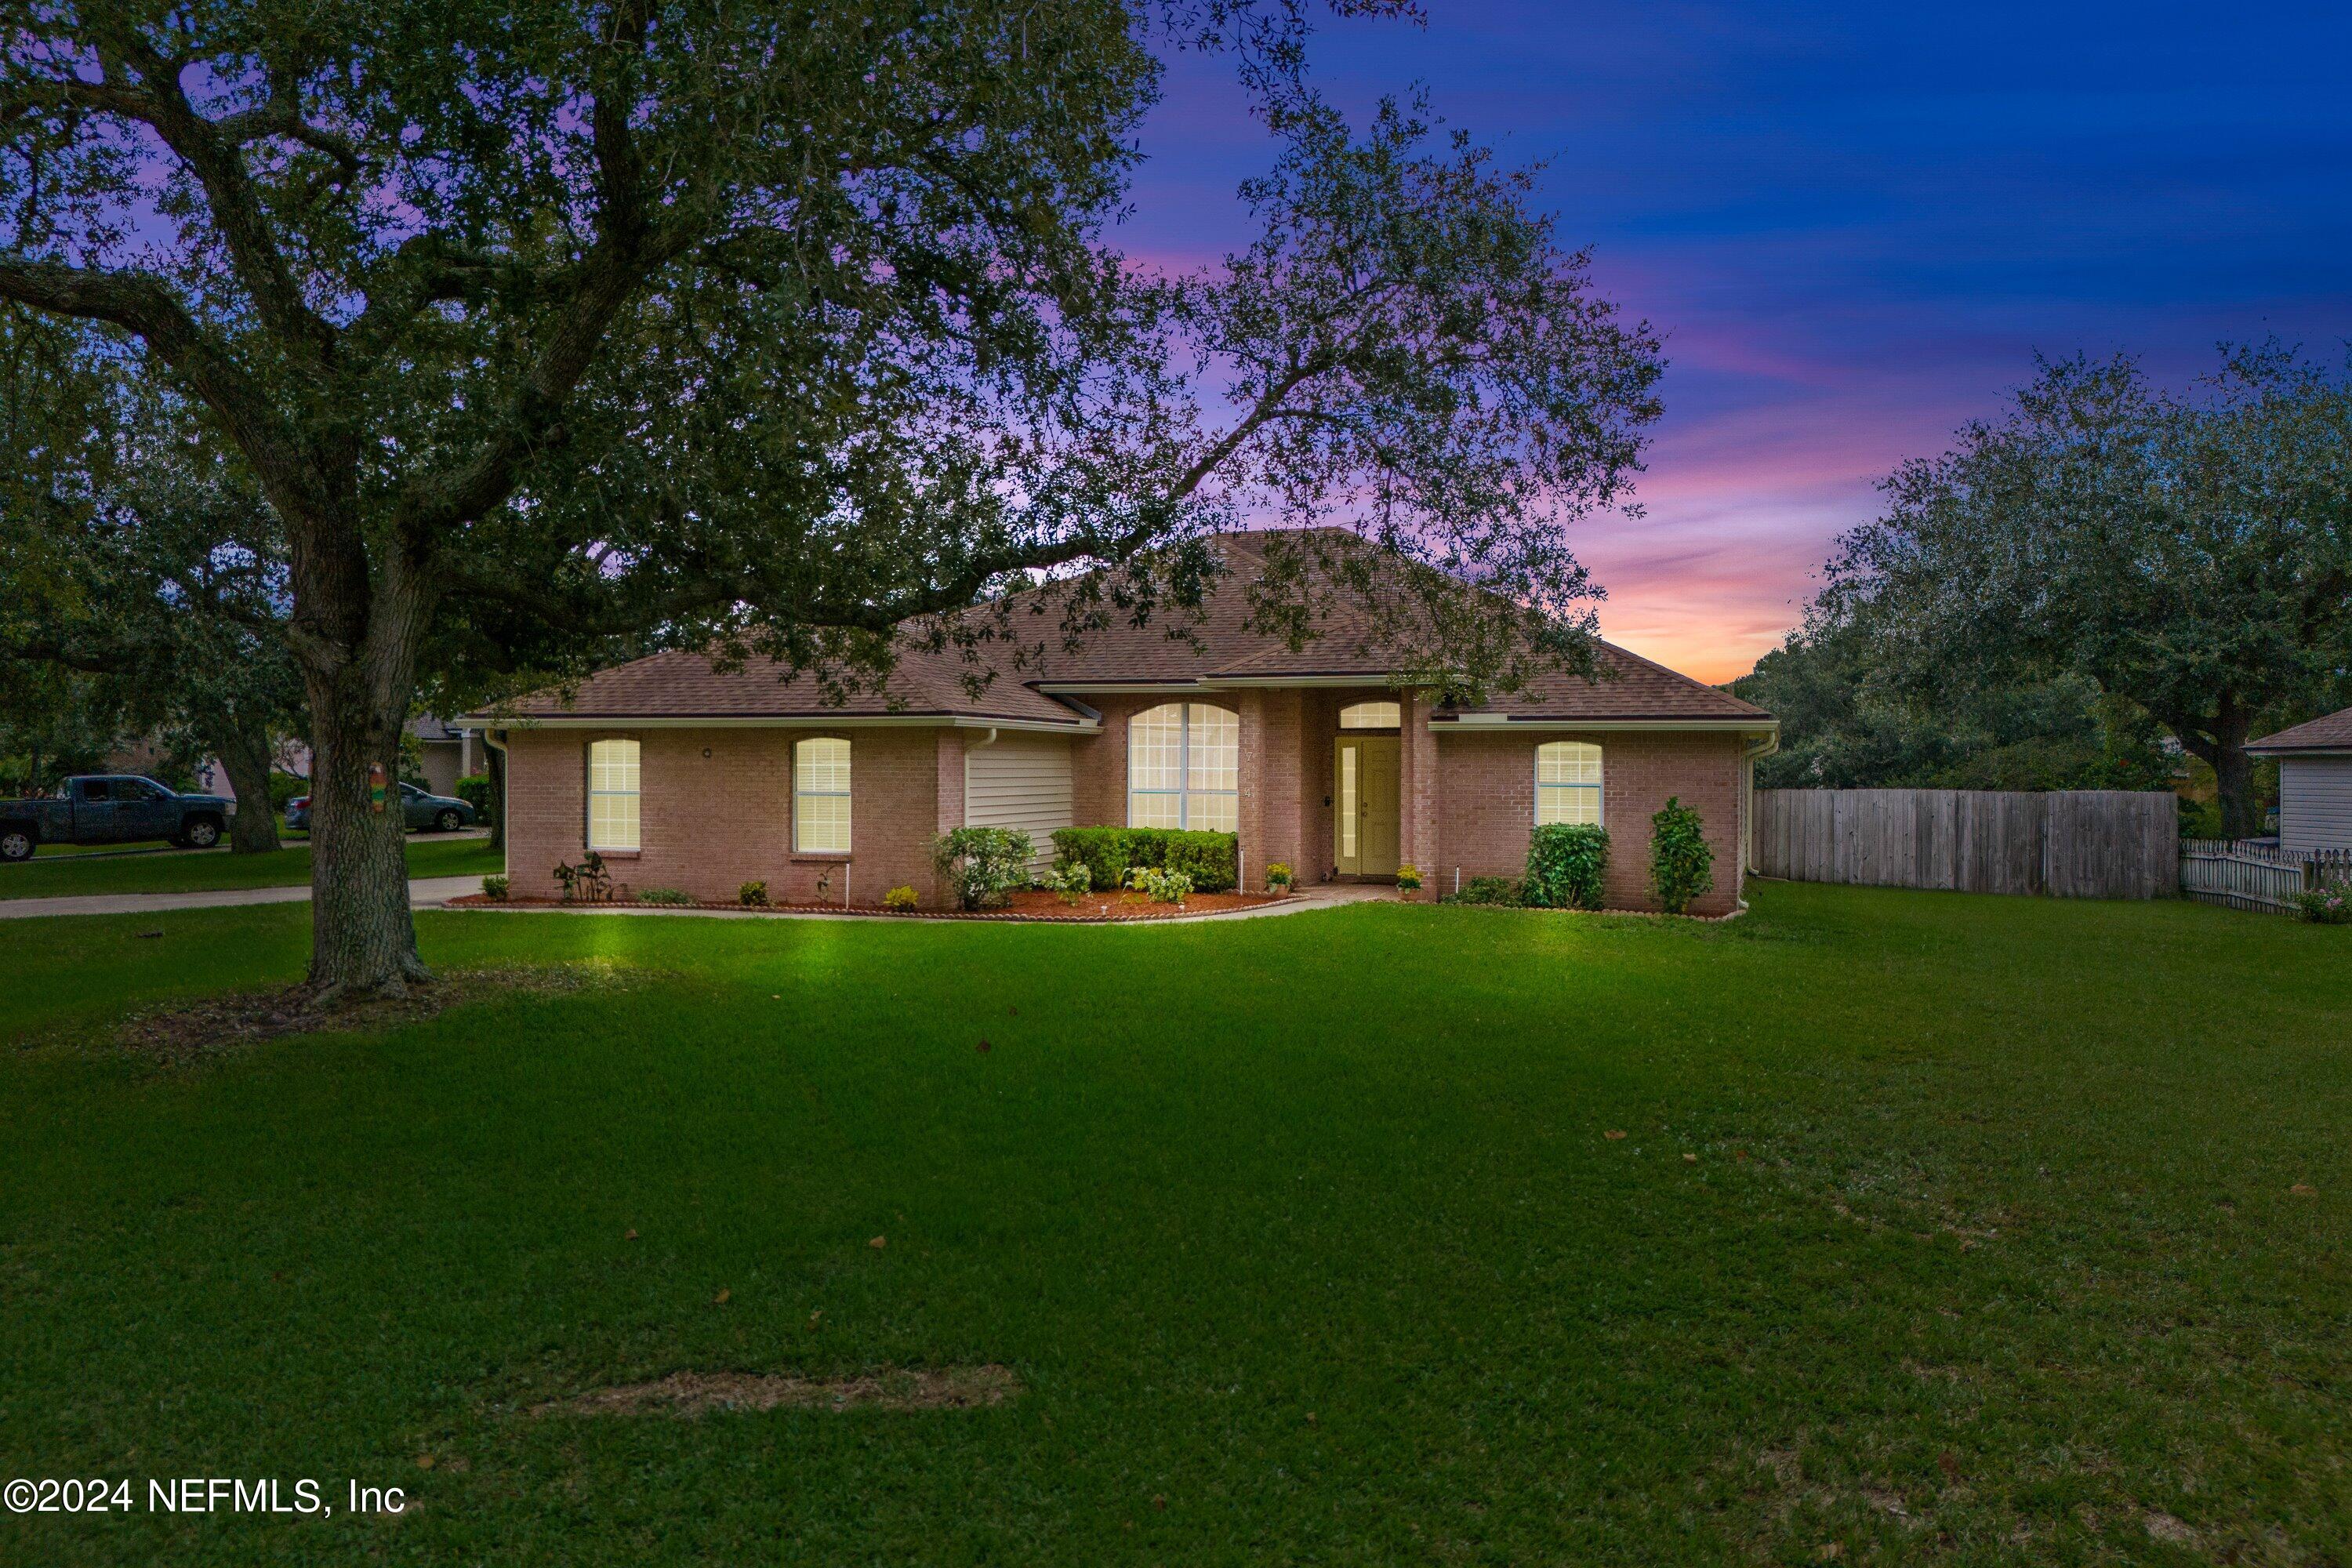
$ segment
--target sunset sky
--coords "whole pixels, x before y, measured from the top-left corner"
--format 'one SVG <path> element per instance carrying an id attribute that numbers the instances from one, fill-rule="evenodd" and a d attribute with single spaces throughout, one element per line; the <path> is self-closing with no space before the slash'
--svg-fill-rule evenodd
<path id="1" fill-rule="evenodd" d="M 1742 673 L 1797 620 L 1832 536 L 1872 509 L 1874 479 L 1906 456 L 1934 454 L 1963 419 L 1993 412 L 2042 353 L 2137 352 L 2158 376 L 2179 385 L 2210 367 L 2217 341 L 2276 335 L 2333 360 L 2352 334 L 2352 99 L 2340 76 L 2352 49 L 2352 7 L 2268 5 L 1591 5 L 1426 0 L 1429 24 L 1325 23 L 1313 48 L 1315 82 L 1350 110 L 1422 80 L 1439 112 L 1521 163 L 1548 162 L 1542 187 L 1569 244 L 1592 246 L 1600 287 L 1666 337 L 1665 408 L 1640 488 L 1647 519 L 1587 521 L 1571 537 L 1610 596 L 1600 611 L 1606 636 L 1710 681 Z M 1182 60 L 1143 138 L 1148 163 L 1121 245 L 1161 259 L 1210 259 L 1249 234 L 1233 189 L 1271 157 L 1223 63 Z"/>

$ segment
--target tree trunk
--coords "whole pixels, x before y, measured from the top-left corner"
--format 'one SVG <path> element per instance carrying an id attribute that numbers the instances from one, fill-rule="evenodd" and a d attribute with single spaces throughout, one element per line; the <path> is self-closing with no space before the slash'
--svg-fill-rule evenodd
<path id="1" fill-rule="evenodd" d="M 2216 775 L 2223 834 L 2226 838 L 2236 839 L 2256 837 L 2262 830 L 2261 803 L 2256 796 L 2253 780 L 2253 760 L 2244 749 L 2242 731 L 2236 744 L 2225 744 L 2217 748 L 2210 761 Z"/>
<path id="2" fill-rule="evenodd" d="M 501 746 L 489 744 L 486 737 L 484 747 L 490 816 L 489 848 L 502 853 L 506 846 L 507 816 L 506 786 L 506 757 Z"/>
<path id="3" fill-rule="evenodd" d="M 372 699 L 362 682 L 349 679 L 311 682 L 312 759 L 310 818 L 314 942 L 310 978 L 324 1001 L 357 994 L 404 993 L 408 980 L 431 978 L 418 954 L 407 887 L 404 826 L 396 783 L 404 701 L 394 710 Z M 380 812 L 371 792 L 371 766 L 383 769 L 384 798 Z"/>
<path id="4" fill-rule="evenodd" d="M 233 855 L 274 852 L 281 847 L 269 788 L 271 751 L 268 731 L 242 721 L 227 714 L 213 737 L 213 749 L 227 773 L 237 809 L 231 822 L 231 848 Z"/>
<path id="5" fill-rule="evenodd" d="M 2254 837 L 2261 832 L 2261 808 L 2253 784 L 2253 761 L 2245 749 L 2250 731 L 2251 717 L 2232 696 L 2225 693 L 2218 701 L 2213 718 L 2195 721 L 2166 721 L 2189 753 L 2205 762 L 2214 771 L 2222 837 L 2232 840 Z"/>

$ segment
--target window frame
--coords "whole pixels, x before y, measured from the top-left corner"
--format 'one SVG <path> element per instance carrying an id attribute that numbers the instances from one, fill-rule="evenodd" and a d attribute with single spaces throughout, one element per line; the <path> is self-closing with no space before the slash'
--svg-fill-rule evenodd
<path id="1" fill-rule="evenodd" d="M 1239 820 L 1240 713 L 1215 703 L 1180 699 L 1138 711 L 1128 721 L 1125 824 L 1131 828 L 1139 826 L 1135 805 L 1139 796 L 1174 797 L 1178 805 L 1174 828 L 1160 830 L 1238 832 Z M 1139 788 L 1136 782 L 1135 747 L 1139 722 L 1171 708 L 1178 712 L 1177 744 L 1174 775 L 1178 782 L 1174 787 Z M 1193 711 L 1197 709 L 1213 711 L 1231 722 L 1234 731 L 1232 788 L 1197 787 L 1193 783 Z M 1214 797 L 1230 802 L 1234 826 L 1209 828 L 1193 826 L 1193 797 Z"/>
<path id="2" fill-rule="evenodd" d="M 642 743 L 634 736 L 607 736 L 589 741 L 583 752 L 584 780 L 583 843 L 587 851 L 604 855 L 633 855 L 642 852 Z M 597 842 L 597 801 L 625 798 L 633 802 L 634 841 L 625 845 Z M 626 789 L 599 789 L 597 783 L 597 749 L 607 746 L 629 747 L 628 765 L 636 787 Z M 607 761 L 606 767 L 618 765 Z"/>
<path id="3" fill-rule="evenodd" d="M 1336 721 L 1338 730 L 1342 733 L 1382 732 L 1401 730 L 1402 720 L 1402 705 L 1401 701 L 1380 700 L 1369 700 L 1342 705 Z M 1349 715 L 1366 709 L 1391 710 L 1385 721 L 1377 723 L 1349 723 Z"/>
<path id="4" fill-rule="evenodd" d="M 1568 740 L 1539 742 L 1534 752 L 1531 767 L 1534 787 L 1532 819 L 1534 826 L 1562 825 L 1604 826 L 1606 823 L 1606 750 L 1597 742 Z M 1554 747 L 1578 747 L 1591 753 L 1594 775 L 1591 784 L 1548 782 L 1543 778 L 1545 752 Z M 1578 792 L 1591 791 L 1593 816 L 1588 825 L 1570 818 L 1545 818 L 1544 812 L 1547 790 L 1573 799 Z"/>
<path id="5" fill-rule="evenodd" d="M 855 778 L 855 747 L 850 736 L 836 734 L 804 735 L 793 741 L 791 750 L 792 817 L 791 828 L 792 854 L 800 857 L 845 858 L 853 854 L 855 837 L 854 784 Z M 805 788 L 803 780 L 803 754 L 805 747 L 828 743 L 842 746 L 843 788 L 820 790 Z M 842 843 L 837 847 L 813 847 L 804 842 L 808 816 L 803 808 L 803 800 L 841 800 Z"/>

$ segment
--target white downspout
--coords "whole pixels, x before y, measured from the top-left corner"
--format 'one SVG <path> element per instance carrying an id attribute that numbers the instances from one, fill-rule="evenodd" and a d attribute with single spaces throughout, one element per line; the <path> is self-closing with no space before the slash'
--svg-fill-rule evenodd
<path id="1" fill-rule="evenodd" d="M 1742 835 L 1740 846 L 1740 880 L 1741 895 L 1737 900 L 1742 910 L 1748 907 L 1744 895 L 1745 878 L 1753 864 L 1754 768 L 1757 762 L 1778 752 L 1780 742 L 1778 727 L 1757 741 L 1751 741 L 1742 751 Z"/>

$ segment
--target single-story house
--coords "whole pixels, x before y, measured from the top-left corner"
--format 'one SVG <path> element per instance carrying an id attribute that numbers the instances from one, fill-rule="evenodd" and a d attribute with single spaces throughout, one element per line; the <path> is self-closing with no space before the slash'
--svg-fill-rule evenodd
<path id="1" fill-rule="evenodd" d="M 2282 848 L 2291 855 L 2307 855 L 2323 849 L 2352 850 L 2352 708 L 2252 741 L 2246 749 L 2254 755 L 2277 759 L 2280 776 L 2279 824 Z"/>
<path id="2" fill-rule="evenodd" d="M 1393 879 L 1401 864 L 1418 868 L 1429 899 L 1475 877 L 1521 875 L 1532 827 L 1544 822 L 1600 823 L 1613 836 L 1606 899 L 1612 908 L 1648 907 L 1649 817 L 1674 795 L 1700 814 L 1714 853 L 1715 886 L 1693 912 L 1720 915 L 1739 907 L 1753 761 L 1774 744 L 1777 721 L 1752 704 L 1604 643 L 1600 681 L 1556 672 L 1481 707 L 1454 707 L 1392 682 L 1390 663 L 1358 638 L 1320 637 L 1298 650 L 1249 626 L 1246 585 L 1265 565 L 1259 536 L 1235 532 L 1221 540 L 1228 568 L 1181 638 L 1163 620 L 1087 632 L 1075 654 L 1057 646 L 971 695 L 961 654 L 907 649 L 883 691 L 829 706 L 815 679 L 760 664 L 724 669 L 698 652 L 667 651 L 598 672 L 567 693 L 541 693 L 455 722 L 486 729 L 509 752 L 508 868 L 518 894 L 552 893 L 554 868 L 596 849 L 628 884 L 730 900 L 743 881 L 763 879 L 772 899 L 877 904 L 891 888 L 910 885 L 927 906 L 943 901 L 929 848 L 936 834 L 966 824 L 1024 828 L 1047 861 L 1052 830 L 1072 826 L 1161 826 L 1236 832 L 1244 886 L 1259 887 L 1268 863 L 1288 863 L 1301 882 Z"/>
<path id="3" fill-rule="evenodd" d="M 431 714 L 412 720 L 406 729 L 415 742 L 421 781 L 430 793 L 444 796 L 456 797 L 459 779 L 482 771 L 486 764 L 478 738 L 474 730 L 460 727 Z"/>

